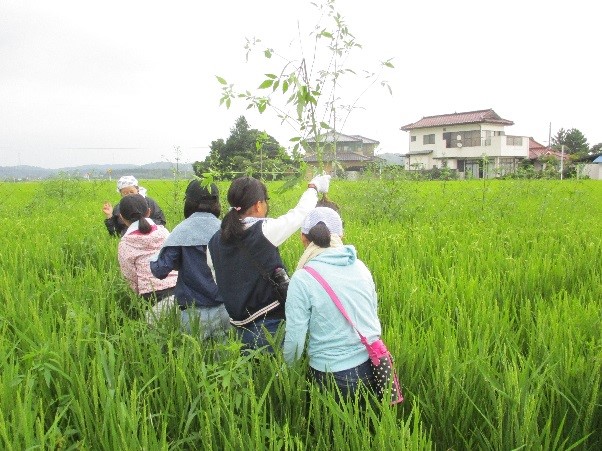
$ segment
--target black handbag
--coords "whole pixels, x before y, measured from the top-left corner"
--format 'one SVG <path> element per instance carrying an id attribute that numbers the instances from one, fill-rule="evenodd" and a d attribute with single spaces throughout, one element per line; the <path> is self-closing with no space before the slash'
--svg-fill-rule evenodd
<path id="1" fill-rule="evenodd" d="M 265 280 L 267 280 L 274 286 L 279 301 L 284 304 L 286 300 L 290 279 L 285 269 L 280 267 L 275 268 L 271 275 L 263 266 L 262 266 L 253 259 L 248 249 L 239 242 L 238 246 L 246 255 L 251 262 L 259 271 Z"/>

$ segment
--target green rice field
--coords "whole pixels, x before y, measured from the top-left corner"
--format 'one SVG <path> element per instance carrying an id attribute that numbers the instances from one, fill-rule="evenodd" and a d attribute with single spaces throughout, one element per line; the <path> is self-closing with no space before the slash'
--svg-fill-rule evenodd
<path id="1" fill-rule="evenodd" d="M 406 400 L 402 406 L 361 405 L 361 398 L 338 405 L 332 394 L 319 392 L 306 378 L 306 361 L 288 369 L 280 355 L 270 357 L 259 353 L 240 357 L 238 341 L 206 342 L 180 332 L 173 316 L 151 328 L 142 320 L 145 304 L 132 294 L 119 271 L 116 254 L 118 239 L 109 236 L 103 225 L 102 201 L 118 201 L 114 182 L 58 180 L 0 185 L 0 449 L 163 450 L 197 449 L 210 450 L 337 450 L 342 449 L 483 450 L 602 450 L 602 182 L 587 180 L 346 181 L 332 180 L 330 198 L 340 205 L 345 229 L 344 241 L 353 245 L 375 276 L 384 339 L 395 357 Z M 165 212 L 170 230 L 182 219 L 183 194 L 187 180 L 140 181 Z M 271 217 L 284 213 L 296 203 L 303 187 L 277 193 L 281 183 L 269 181 Z M 288 267 L 293 269 L 303 249 L 297 235 L 282 246 L 282 255 Z M 220 183 L 225 212 L 227 183 Z"/>

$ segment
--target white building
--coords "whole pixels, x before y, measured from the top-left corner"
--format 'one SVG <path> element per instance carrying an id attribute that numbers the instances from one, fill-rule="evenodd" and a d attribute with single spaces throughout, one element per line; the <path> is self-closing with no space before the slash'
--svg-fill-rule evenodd
<path id="1" fill-rule="evenodd" d="M 505 127 L 513 125 L 513 122 L 502 118 L 491 109 L 424 117 L 416 122 L 401 127 L 401 130 L 410 132 L 409 149 L 406 158 L 406 170 L 417 170 L 439 168 L 448 168 L 457 171 L 460 177 L 488 178 L 515 171 L 520 161 L 529 157 L 529 137 L 506 135 Z"/>

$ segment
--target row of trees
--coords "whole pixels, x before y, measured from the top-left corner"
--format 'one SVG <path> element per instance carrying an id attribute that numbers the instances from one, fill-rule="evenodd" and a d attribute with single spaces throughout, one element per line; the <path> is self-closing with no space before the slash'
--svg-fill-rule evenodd
<path id="1" fill-rule="evenodd" d="M 214 179 L 230 180 L 241 175 L 249 175 L 276 180 L 291 176 L 297 176 L 304 171 L 305 167 L 301 154 L 295 150 L 290 154 L 280 145 L 276 139 L 267 133 L 251 128 L 243 115 L 236 120 L 227 140 L 219 139 L 210 144 L 210 153 L 203 162 L 196 161 L 193 165 L 196 176 L 202 176 L 210 173 Z M 574 128 L 567 130 L 561 128 L 552 139 L 552 148 L 560 152 L 564 145 L 564 153 L 570 157 L 564 170 L 569 177 L 575 170 L 575 165 L 590 161 L 602 154 L 602 142 L 590 147 L 582 132 Z M 552 161 L 552 157 L 545 157 L 551 160 L 546 165 L 551 170 L 558 166 L 559 161 Z"/>

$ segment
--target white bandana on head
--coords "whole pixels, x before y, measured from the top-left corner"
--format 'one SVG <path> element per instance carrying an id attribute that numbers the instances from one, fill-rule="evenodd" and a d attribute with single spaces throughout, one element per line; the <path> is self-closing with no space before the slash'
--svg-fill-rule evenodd
<path id="1" fill-rule="evenodd" d="M 302 233 L 307 234 L 316 225 L 320 222 L 323 222 L 331 233 L 341 236 L 343 235 L 343 230 L 342 221 L 338 213 L 330 207 L 317 207 L 308 214 L 303 223 L 301 229 Z"/>
<path id="2" fill-rule="evenodd" d="M 342 220 L 337 212 L 331 208 L 327 207 L 315 207 L 307 216 L 302 224 L 301 231 L 304 234 L 308 234 L 312 228 L 320 222 L 324 223 L 330 232 L 330 248 L 322 248 L 311 241 L 301 257 L 297 265 L 297 269 L 301 269 L 307 262 L 328 249 L 344 246 L 341 239 L 343 232 Z"/>
<path id="3" fill-rule="evenodd" d="M 119 192 L 124 188 L 132 186 L 138 186 L 138 182 L 136 178 L 133 176 L 122 176 L 117 182 L 117 191 Z"/>
<path id="4" fill-rule="evenodd" d="M 117 192 L 121 192 L 121 189 L 132 186 L 138 187 L 138 193 L 144 197 L 146 197 L 147 190 L 143 187 L 139 186 L 137 179 L 133 176 L 122 176 L 117 182 Z"/>

